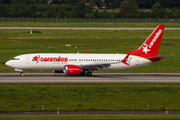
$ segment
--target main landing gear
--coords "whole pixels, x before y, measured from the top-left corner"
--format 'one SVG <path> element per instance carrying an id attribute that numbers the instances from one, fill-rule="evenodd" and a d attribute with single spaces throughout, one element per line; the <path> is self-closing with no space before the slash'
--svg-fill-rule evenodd
<path id="1" fill-rule="evenodd" d="M 20 76 L 24 76 L 24 73 L 22 72 L 21 71 Z"/>
<path id="2" fill-rule="evenodd" d="M 86 76 L 84 75 L 91 76 L 92 76 L 92 72 L 88 71 L 87 73 L 84 71 L 79 74 L 82 76 Z"/>
<path id="3" fill-rule="evenodd" d="M 81 76 L 85 76 L 86 72 L 85 74 L 85 71 L 84 71 L 80 73 Z"/>
<path id="4" fill-rule="evenodd" d="M 92 72 L 88 71 L 87 74 L 87 76 L 92 76 Z"/>

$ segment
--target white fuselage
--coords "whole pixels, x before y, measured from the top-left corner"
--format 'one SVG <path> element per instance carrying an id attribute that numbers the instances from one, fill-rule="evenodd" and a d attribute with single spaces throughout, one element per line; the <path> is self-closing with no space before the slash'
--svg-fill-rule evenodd
<path id="1" fill-rule="evenodd" d="M 107 67 L 103 67 L 102 70 L 120 70 L 133 68 L 143 66 L 152 63 L 151 61 L 145 58 L 137 56 L 131 55 L 130 54 L 126 62 L 130 65 L 127 65 L 121 62 L 126 56 L 128 54 L 63 54 L 53 53 L 55 54 L 49 53 L 39 53 L 35 54 L 26 54 L 17 56 L 12 59 L 14 60 L 8 60 L 10 61 L 6 62 L 6 65 L 13 68 L 18 71 L 27 70 L 62 70 L 65 65 L 79 65 L 77 66 L 89 65 L 108 64 L 110 64 L 111 65 Z"/>

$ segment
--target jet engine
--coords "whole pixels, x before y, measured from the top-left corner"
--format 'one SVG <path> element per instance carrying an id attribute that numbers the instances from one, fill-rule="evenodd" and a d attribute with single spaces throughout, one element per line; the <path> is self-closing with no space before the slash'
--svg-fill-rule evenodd
<path id="1" fill-rule="evenodd" d="M 72 65 L 65 65 L 63 70 L 64 72 L 64 74 L 68 75 L 66 74 L 73 75 L 78 75 L 83 71 L 80 66 Z"/>
<path id="2" fill-rule="evenodd" d="M 53 73 L 63 73 L 63 70 L 53 70 Z"/>

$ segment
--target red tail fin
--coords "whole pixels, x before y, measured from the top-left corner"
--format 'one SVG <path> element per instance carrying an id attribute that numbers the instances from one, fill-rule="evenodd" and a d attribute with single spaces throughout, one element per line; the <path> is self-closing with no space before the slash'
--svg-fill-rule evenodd
<path id="1" fill-rule="evenodd" d="M 165 25 L 159 25 L 151 34 L 146 40 L 137 50 L 126 53 L 126 54 L 131 53 L 129 54 L 143 57 L 147 58 L 145 57 L 150 57 L 157 56 L 158 52 L 162 37 L 164 30 Z"/>

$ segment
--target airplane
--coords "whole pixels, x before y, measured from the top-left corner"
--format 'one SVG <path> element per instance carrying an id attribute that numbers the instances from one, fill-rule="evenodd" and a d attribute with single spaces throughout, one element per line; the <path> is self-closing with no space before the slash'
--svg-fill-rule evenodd
<path id="1" fill-rule="evenodd" d="M 150 35 L 140 47 L 136 50 L 124 53 L 125 54 L 90 54 L 89 55 L 88 50 L 84 53 L 80 54 L 80 53 L 75 54 L 73 53 L 65 54 L 67 53 L 45 53 L 25 54 L 14 57 L 12 60 L 7 61 L 5 64 L 10 67 L 15 69 L 13 70 L 18 71 L 19 71 L 21 76 L 24 76 L 23 70 L 53 70 L 54 73 L 63 73 L 66 75 L 78 75 L 85 76 L 83 75 L 92 76 L 92 72 L 90 71 L 111 70 L 121 70 L 134 68 L 142 66 L 145 66 L 163 59 L 166 56 L 158 56 L 158 52 L 162 37 L 164 31 L 165 25 L 158 25 Z"/>

